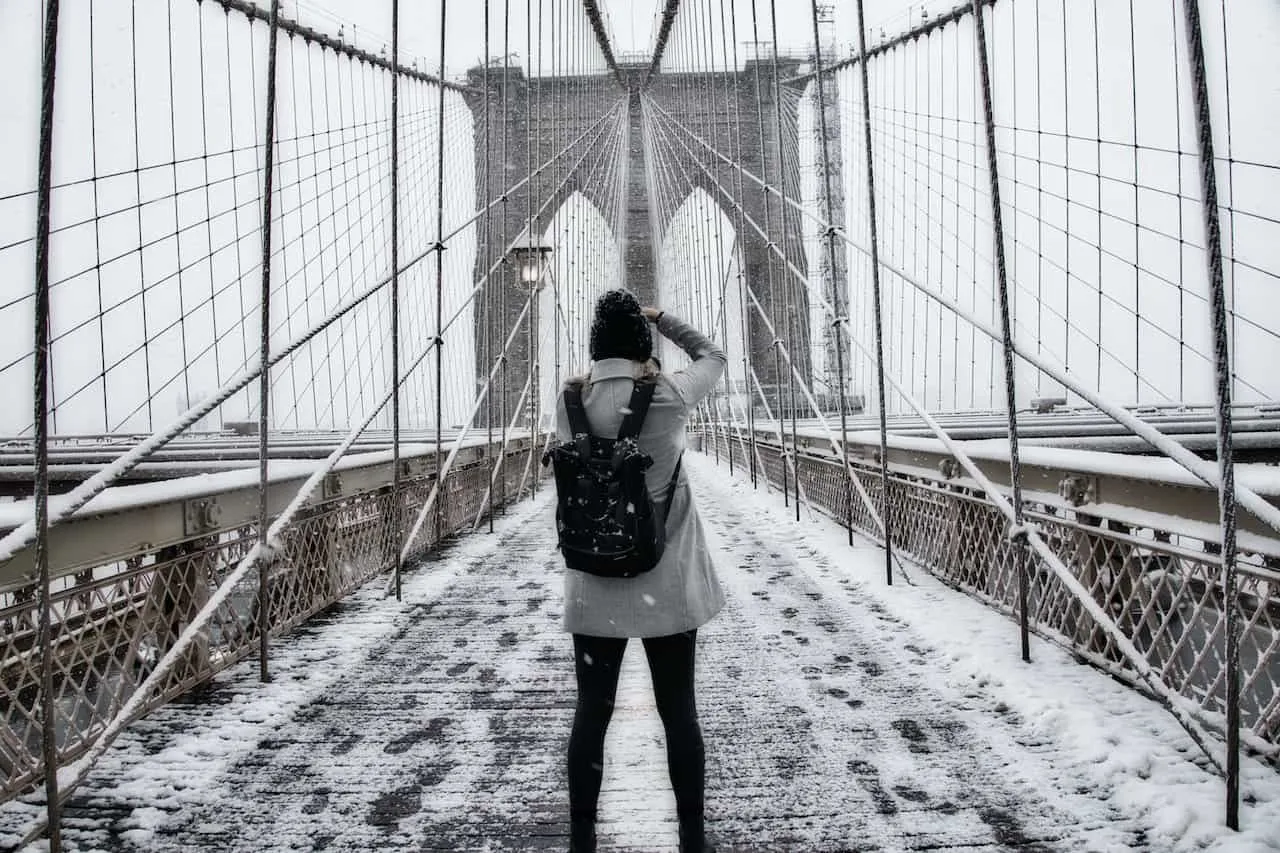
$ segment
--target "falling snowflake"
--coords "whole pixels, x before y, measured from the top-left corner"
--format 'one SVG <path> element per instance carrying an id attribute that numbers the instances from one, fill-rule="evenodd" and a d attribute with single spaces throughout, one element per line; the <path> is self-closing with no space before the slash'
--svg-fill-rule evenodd
<path id="1" fill-rule="evenodd" d="M 642 599 L 646 605 L 652 607 L 656 605 L 656 600 L 651 594 L 646 593 L 642 595 Z"/>

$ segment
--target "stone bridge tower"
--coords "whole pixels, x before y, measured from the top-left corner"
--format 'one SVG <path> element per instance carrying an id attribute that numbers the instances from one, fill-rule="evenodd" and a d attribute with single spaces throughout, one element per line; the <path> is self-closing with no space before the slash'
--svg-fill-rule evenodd
<path id="1" fill-rule="evenodd" d="M 741 274 L 775 324 L 806 382 L 810 377 L 809 341 L 808 316 L 808 294 L 796 275 L 807 275 L 801 215 L 772 192 L 766 192 L 750 175 L 764 177 L 772 187 L 784 186 L 789 198 L 801 197 L 797 145 L 800 90 L 782 82 L 795 74 L 797 62 L 785 61 L 774 66 L 772 62 L 748 62 L 740 73 L 654 74 L 647 83 L 649 64 L 619 67 L 619 77 L 625 85 L 624 159 L 616 184 L 590 180 L 590 158 L 560 187 L 535 179 L 512 191 L 496 207 L 488 228 L 481 223 L 476 264 L 477 282 L 500 261 L 508 245 L 525 230 L 530 215 L 550 199 L 542 216 L 535 216 L 535 229 L 544 229 L 564 201 L 577 190 L 602 211 L 617 210 L 613 227 L 623 259 L 623 282 L 601 282 L 601 289 L 619 284 L 629 287 L 644 301 L 656 301 L 662 290 L 654 275 L 665 234 L 682 199 L 657 199 L 649 190 L 660 181 L 652 151 L 657 134 L 683 155 L 676 178 L 687 193 L 699 188 L 718 204 L 738 232 Z M 617 80 L 602 77 L 558 78 L 544 88 L 515 69 L 472 68 L 468 100 L 476 121 L 477 210 L 489 203 L 555 153 L 539 133 L 530 133 L 533 121 L 554 122 L 560 139 L 575 138 L 599 122 L 600 85 L 617 86 Z M 750 309 L 749 342 L 754 367 L 774 405 L 773 385 L 786 380 L 786 367 L 775 370 L 774 337 L 756 312 Z M 489 310 L 489 340 L 502 341 L 523 304 L 509 293 L 505 311 Z M 487 280 L 482 305 L 500 305 L 499 288 L 512 288 L 513 272 L 501 267 Z M 522 378 L 529 362 L 523 339 L 516 341 L 509 359 L 509 371 Z M 691 132 L 731 159 L 738 159 L 747 176 L 698 145 Z M 477 311 L 477 341 L 484 340 L 484 310 Z M 488 374 L 484 352 L 476 352 L 480 375 Z M 514 382 L 508 404 L 514 405 L 520 382 Z M 483 145 L 485 121 L 490 125 L 488 146 Z M 621 193 L 621 204 L 610 202 Z"/>

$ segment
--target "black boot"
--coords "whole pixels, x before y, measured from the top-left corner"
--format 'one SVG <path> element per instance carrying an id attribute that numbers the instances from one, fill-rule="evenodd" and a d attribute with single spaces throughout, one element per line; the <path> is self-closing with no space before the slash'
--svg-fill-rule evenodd
<path id="1" fill-rule="evenodd" d="M 572 819 L 570 829 L 569 853 L 596 853 L 597 847 L 595 824 L 594 820 L 588 819 Z"/>
<path id="2" fill-rule="evenodd" d="M 681 819 L 679 827 L 679 853 L 716 853 L 716 848 L 707 841 L 705 836 L 704 819 L 698 818 Z"/>

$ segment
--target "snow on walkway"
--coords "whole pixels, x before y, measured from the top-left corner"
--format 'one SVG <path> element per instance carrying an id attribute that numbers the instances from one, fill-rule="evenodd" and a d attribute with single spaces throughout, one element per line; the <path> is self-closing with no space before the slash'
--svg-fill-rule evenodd
<path id="1" fill-rule="evenodd" d="M 708 752 L 708 812 L 714 836 L 725 851 L 1231 851 L 1280 851 L 1280 775 L 1247 758 L 1242 834 L 1221 828 L 1222 783 L 1204 770 L 1190 741 L 1165 711 L 1047 643 L 1033 639 L 1033 665 L 1018 661 L 1015 624 L 916 569 L 912 585 L 884 586 L 882 552 L 865 543 L 851 549 L 841 528 L 822 518 L 794 522 L 779 502 L 694 453 L 686 460 L 729 599 L 724 613 L 700 632 L 699 700 Z M 371 585 L 273 648 L 273 683 L 259 685 L 253 664 L 241 665 L 199 695 L 160 710 L 131 728 L 74 799 L 66 819 L 68 849 L 138 851 L 564 850 L 566 802 L 562 763 L 574 691 L 568 637 L 560 632 L 560 566 L 550 522 L 551 495 L 545 490 L 498 522 L 496 535 L 470 536 L 407 577 L 402 605 Z M 608 744 L 600 830 L 602 850 L 657 851 L 675 848 L 674 805 L 642 651 L 636 642 L 628 650 Z M 18 826 L 20 803 L 0 812 L 0 830 Z"/>

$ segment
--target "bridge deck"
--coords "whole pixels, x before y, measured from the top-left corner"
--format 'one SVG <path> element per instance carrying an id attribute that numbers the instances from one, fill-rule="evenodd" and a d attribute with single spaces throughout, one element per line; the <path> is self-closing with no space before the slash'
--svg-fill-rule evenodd
<path id="1" fill-rule="evenodd" d="M 725 613 L 701 632 L 699 696 L 708 748 L 708 809 L 715 836 L 726 851 L 961 850 L 966 851 L 1271 850 L 1280 824 L 1280 785 L 1274 772 L 1246 759 L 1244 833 L 1235 836 L 1220 828 L 1221 783 L 1198 766 L 1191 742 L 1160 708 L 1045 643 L 1035 642 L 1033 667 L 1016 662 L 1016 631 L 1011 622 L 916 570 L 906 583 L 884 588 L 880 551 L 845 546 L 842 531 L 821 518 L 796 524 L 768 498 L 697 456 L 688 463 L 730 598 Z M 140 851 L 238 850 L 564 850 L 566 811 L 562 762 L 573 700 L 569 646 L 559 627 L 559 576 L 545 492 L 500 522 L 496 536 L 472 536 L 452 546 L 447 557 L 407 576 L 403 605 L 369 587 L 276 647 L 273 684 L 258 685 L 253 665 L 241 666 L 197 697 L 169 707 L 132 727 L 73 800 L 66 821 L 70 849 Z M 601 830 L 603 850 L 674 850 L 675 828 L 657 720 L 639 647 L 631 644 L 609 741 Z"/>

